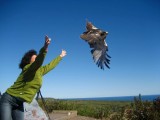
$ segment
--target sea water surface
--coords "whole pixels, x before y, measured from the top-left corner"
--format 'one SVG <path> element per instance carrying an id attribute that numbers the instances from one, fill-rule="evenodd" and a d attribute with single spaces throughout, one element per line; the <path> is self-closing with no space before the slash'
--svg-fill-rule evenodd
<path id="1" fill-rule="evenodd" d="M 138 98 L 139 98 L 139 95 L 137 96 L 125 96 L 111 97 L 98 97 L 84 98 L 68 98 L 64 100 L 89 100 L 104 101 L 133 101 L 135 97 Z M 158 98 L 159 96 L 160 98 L 160 94 L 158 95 L 140 95 L 141 96 L 141 100 L 146 101 L 153 101 L 153 100 Z"/>

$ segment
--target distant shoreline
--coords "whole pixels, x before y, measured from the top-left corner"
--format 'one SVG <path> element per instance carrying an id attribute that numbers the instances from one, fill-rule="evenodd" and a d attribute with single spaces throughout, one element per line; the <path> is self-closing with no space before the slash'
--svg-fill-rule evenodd
<path id="1" fill-rule="evenodd" d="M 110 97 L 98 97 L 84 98 L 72 98 L 60 99 L 63 100 L 89 100 L 104 101 L 133 101 L 134 99 L 134 97 L 139 97 L 139 95 L 135 96 L 124 96 Z M 141 99 L 144 101 L 148 100 L 146 101 L 152 101 L 157 98 L 160 97 L 160 94 L 156 95 L 141 95 Z"/>

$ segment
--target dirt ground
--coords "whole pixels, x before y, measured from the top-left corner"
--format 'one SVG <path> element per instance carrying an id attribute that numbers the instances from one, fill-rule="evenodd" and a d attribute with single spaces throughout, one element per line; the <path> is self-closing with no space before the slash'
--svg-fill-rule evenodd
<path id="1" fill-rule="evenodd" d="M 69 119 L 70 120 L 100 120 L 98 119 L 93 118 L 82 116 L 77 116 Z"/>
<path id="2" fill-rule="evenodd" d="M 50 116 L 51 120 L 101 120 L 99 119 L 89 117 L 81 116 L 77 115 L 69 116 L 65 113 L 64 114 L 62 113 L 54 113 L 50 114 Z"/>

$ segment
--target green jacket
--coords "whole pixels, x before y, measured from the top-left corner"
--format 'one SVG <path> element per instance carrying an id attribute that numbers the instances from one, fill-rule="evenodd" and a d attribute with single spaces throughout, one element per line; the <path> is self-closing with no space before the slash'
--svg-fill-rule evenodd
<path id="1" fill-rule="evenodd" d="M 41 48 L 40 52 L 35 61 L 31 64 L 26 65 L 23 69 L 16 81 L 10 88 L 8 88 L 6 92 L 11 95 L 22 99 L 26 102 L 29 103 L 31 103 L 32 100 L 41 87 L 42 83 L 42 76 L 44 75 L 54 68 L 59 63 L 62 58 L 59 56 L 53 60 L 48 64 L 44 66 L 42 66 L 44 59 L 46 55 L 46 52 L 44 48 Z"/>

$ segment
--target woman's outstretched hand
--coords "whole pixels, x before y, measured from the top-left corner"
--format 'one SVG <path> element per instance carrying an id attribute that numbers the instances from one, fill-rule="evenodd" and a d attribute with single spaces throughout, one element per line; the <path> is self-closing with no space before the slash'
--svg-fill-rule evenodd
<path id="1" fill-rule="evenodd" d="M 62 49 L 62 51 L 60 55 L 60 57 L 62 57 L 66 56 L 66 51 Z"/>
<path id="2" fill-rule="evenodd" d="M 49 45 L 51 41 L 49 37 L 46 35 L 45 38 L 44 48 L 45 48 L 47 52 L 48 50 L 48 45 Z"/>
<path id="3" fill-rule="evenodd" d="M 48 45 L 50 44 L 51 40 L 46 34 L 45 39 L 44 47 L 47 52 L 48 50 Z M 66 56 L 66 51 L 62 49 L 62 53 L 61 51 L 60 57 L 62 57 Z"/>

